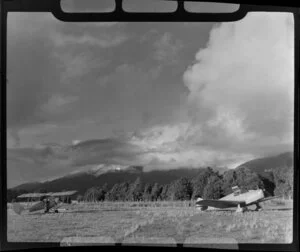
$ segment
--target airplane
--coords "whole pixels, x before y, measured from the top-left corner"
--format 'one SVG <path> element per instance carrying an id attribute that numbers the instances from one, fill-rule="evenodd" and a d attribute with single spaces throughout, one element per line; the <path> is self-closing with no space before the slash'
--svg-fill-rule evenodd
<path id="1" fill-rule="evenodd" d="M 220 208 L 220 209 L 236 207 L 236 212 L 244 212 L 248 210 L 248 206 L 252 205 L 256 205 L 256 207 L 255 211 L 262 211 L 262 207 L 258 203 L 280 197 L 280 196 L 265 197 L 264 190 L 260 189 L 254 190 L 249 190 L 243 193 L 242 193 L 240 188 L 238 186 L 234 186 L 233 188 L 232 186 L 233 193 L 230 194 L 217 200 L 216 200 L 197 198 L 196 202 L 196 206 L 198 210 L 204 211 L 208 209 L 213 209 Z"/>
<path id="2" fill-rule="evenodd" d="M 32 212 L 34 212 L 39 211 L 44 209 L 44 213 L 52 213 L 50 212 L 56 213 L 63 212 L 67 209 L 62 208 L 58 208 L 62 205 L 62 203 L 59 198 L 60 197 L 65 196 L 69 196 L 73 195 L 78 191 L 63 191 L 65 192 L 45 193 L 29 193 L 20 195 L 16 198 L 25 198 L 29 199 L 34 198 L 40 198 L 40 201 L 37 203 L 28 208 L 25 207 L 19 203 L 13 203 L 12 208 L 14 212 L 20 215 L 25 211 Z"/>

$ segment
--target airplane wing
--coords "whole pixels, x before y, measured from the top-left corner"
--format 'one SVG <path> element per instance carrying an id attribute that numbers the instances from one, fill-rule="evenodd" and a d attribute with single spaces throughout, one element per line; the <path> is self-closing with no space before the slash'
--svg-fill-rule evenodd
<path id="1" fill-rule="evenodd" d="M 74 195 L 77 191 L 75 190 L 73 191 L 66 191 L 60 192 L 50 193 L 49 195 L 53 197 L 64 196 L 69 196 Z"/>
<path id="2" fill-rule="evenodd" d="M 43 210 L 45 206 L 45 203 L 41 201 L 35 204 L 29 208 L 29 212 L 33 212 L 41 210 Z"/>
<path id="3" fill-rule="evenodd" d="M 35 198 L 43 196 L 47 196 L 47 194 L 45 193 L 25 193 L 27 194 L 23 194 L 16 197 L 19 198 Z"/>
<path id="4" fill-rule="evenodd" d="M 245 201 L 236 201 L 218 200 L 201 200 L 196 202 L 196 205 L 201 206 L 206 206 L 218 208 L 225 208 L 236 207 L 240 204 L 241 206 L 245 205 Z"/>
<path id="5" fill-rule="evenodd" d="M 277 198 L 280 198 L 282 196 L 273 196 L 271 197 L 263 198 L 259 200 L 258 201 L 258 202 L 262 202 L 270 200 Z"/>
<path id="6" fill-rule="evenodd" d="M 77 191 L 73 190 L 75 191 L 67 191 L 59 192 L 51 193 L 53 192 L 45 193 L 28 193 L 17 196 L 19 198 L 36 198 L 44 196 L 52 197 L 65 196 L 70 196 L 76 193 Z"/>

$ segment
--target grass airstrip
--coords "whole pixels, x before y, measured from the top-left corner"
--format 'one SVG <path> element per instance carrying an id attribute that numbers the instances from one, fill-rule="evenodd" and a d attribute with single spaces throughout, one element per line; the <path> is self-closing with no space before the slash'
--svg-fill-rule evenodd
<path id="1" fill-rule="evenodd" d="M 257 212 L 250 207 L 250 211 L 236 214 L 235 209 L 214 210 L 202 212 L 196 209 L 193 202 L 119 202 L 77 203 L 63 206 L 68 209 L 63 213 L 44 214 L 40 212 L 17 215 L 8 204 L 7 218 L 8 242 L 59 242 L 63 245 L 79 242 L 86 242 L 102 244 L 120 243 L 125 244 L 160 244 L 173 245 L 179 243 L 195 246 L 202 243 L 228 243 L 232 244 L 241 243 L 291 243 L 293 231 L 293 202 L 276 199 L 262 204 L 264 210 Z"/>

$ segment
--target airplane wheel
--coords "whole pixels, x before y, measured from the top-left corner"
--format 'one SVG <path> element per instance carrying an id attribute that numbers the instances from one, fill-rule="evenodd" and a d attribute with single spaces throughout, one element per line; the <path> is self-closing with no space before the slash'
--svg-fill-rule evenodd
<path id="1" fill-rule="evenodd" d="M 236 209 L 236 213 L 242 213 L 248 210 L 246 207 L 240 207 Z"/>
<path id="2" fill-rule="evenodd" d="M 262 207 L 258 205 L 256 205 L 256 207 L 255 211 L 262 211 Z"/>
<path id="3" fill-rule="evenodd" d="M 208 207 L 206 206 L 201 206 L 199 207 L 198 205 L 197 209 L 200 211 L 204 211 L 207 210 Z"/>

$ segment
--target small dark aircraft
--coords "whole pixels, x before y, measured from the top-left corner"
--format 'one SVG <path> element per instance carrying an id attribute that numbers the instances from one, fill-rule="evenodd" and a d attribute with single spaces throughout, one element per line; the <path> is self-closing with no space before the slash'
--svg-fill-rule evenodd
<path id="1" fill-rule="evenodd" d="M 20 215 L 21 214 L 25 211 L 28 212 L 34 212 L 42 210 L 44 210 L 44 213 L 49 213 L 53 212 L 56 213 L 63 212 L 67 209 L 62 208 L 58 208 L 63 204 L 59 197 L 68 196 L 70 196 L 76 193 L 78 191 L 63 191 L 65 192 L 45 193 L 29 193 L 20 195 L 16 198 L 25 198 L 30 199 L 39 197 L 40 201 L 33 205 L 27 208 L 25 208 L 22 204 L 18 203 L 13 203 L 12 208 L 16 213 Z"/>
<path id="2" fill-rule="evenodd" d="M 196 202 L 196 206 L 199 210 L 204 211 L 208 209 L 211 209 L 220 208 L 220 209 L 236 207 L 236 212 L 243 212 L 248 210 L 247 207 L 251 205 L 256 205 L 256 209 L 254 210 L 258 211 L 262 210 L 261 205 L 260 207 L 259 203 L 276 198 L 280 197 L 279 196 L 269 197 L 265 197 L 264 191 L 261 189 L 245 191 L 243 194 L 238 186 L 234 186 L 233 188 L 232 186 L 233 193 L 230 194 L 217 200 L 208 200 L 210 199 L 205 200 L 201 198 L 198 198 Z"/>

